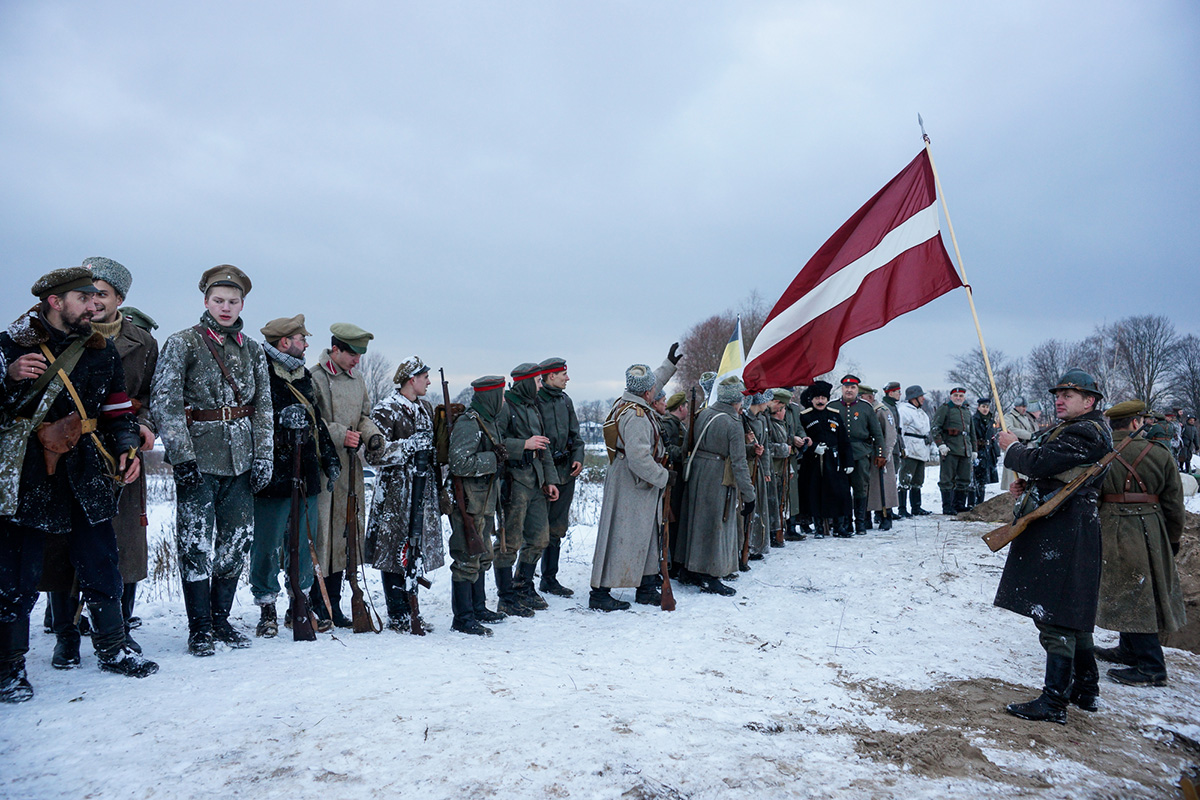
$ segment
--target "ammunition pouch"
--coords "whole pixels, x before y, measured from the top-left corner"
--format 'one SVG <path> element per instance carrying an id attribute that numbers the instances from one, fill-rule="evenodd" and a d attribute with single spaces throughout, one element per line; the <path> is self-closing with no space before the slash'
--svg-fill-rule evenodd
<path id="1" fill-rule="evenodd" d="M 964 432 L 960 429 L 946 428 L 942 432 L 947 436 L 952 437 L 956 437 L 962 434 Z"/>
<path id="2" fill-rule="evenodd" d="M 555 465 L 558 466 L 569 465 L 571 458 L 571 454 L 570 450 L 565 449 L 563 450 L 556 450 L 552 452 L 552 457 Z"/>
<path id="3" fill-rule="evenodd" d="M 42 446 L 47 475 L 55 475 L 57 464 L 61 456 L 71 451 L 76 446 L 83 435 L 93 433 L 96 429 L 96 419 L 82 420 L 76 411 L 71 411 L 69 414 L 53 422 L 43 422 L 35 429 L 38 439 Z"/>

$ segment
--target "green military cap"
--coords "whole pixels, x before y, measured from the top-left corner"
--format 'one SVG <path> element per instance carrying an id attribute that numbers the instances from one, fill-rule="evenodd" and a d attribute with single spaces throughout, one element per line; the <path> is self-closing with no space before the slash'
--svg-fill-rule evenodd
<path id="1" fill-rule="evenodd" d="M 476 392 L 484 392 L 504 388 L 506 384 L 506 380 L 503 376 L 489 375 L 478 378 L 471 383 L 472 389 Z"/>
<path id="2" fill-rule="evenodd" d="M 891 381 L 885 385 L 884 390 L 882 390 L 886 393 L 895 390 L 899 390 L 901 387 L 900 383 L 896 381 Z"/>
<path id="3" fill-rule="evenodd" d="M 31 288 L 31 293 L 42 301 L 52 295 L 61 295 L 71 291 L 79 291 L 87 293 L 94 293 L 98 291 L 94 286 L 92 271 L 83 266 L 79 266 L 53 270 L 39 278 Z"/>
<path id="4" fill-rule="evenodd" d="M 1105 416 L 1113 420 L 1121 420 L 1136 416 L 1142 415 L 1145 411 L 1146 407 L 1144 402 L 1139 400 L 1128 400 L 1116 404 L 1104 412 Z"/>
<path id="5" fill-rule="evenodd" d="M 373 334 L 368 332 L 357 326 L 349 323 L 336 323 L 330 326 L 330 333 L 349 350 L 359 355 L 367 353 L 368 342 L 374 338 Z"/>
<path id="6" fill-rule="evenodd" d="M 510 374 L 515 381 L 520 381 L 536 377 L 542 373 L 540 365 L 530 362 L 523 362 L 512 369 Z"/>
<path id="7" fill-rule="evenodd" d="M 146 313 L 135 307 L 127 306 L 122 306 L 121 311 L 125 318 L 138 327 L 148 331 L 159 328 L 158 323 Z"/>
<path id="8" fill-rule="evenodd" d="M 1165 421 L 1166 416 L 1163 412 L 1156 410 L 1147 408 L 1144 413 L 1144 417 L 1158 421 Z"/>
<path id="9" fill-rule="evenodd" d="M 309 332 L 305 327 L 305 319 L 302 313 L 289 318 L 278 318 L 270 321 L 259 330 L 267 342 L 276 341 L 284 337 L 289 337 L 298 335 L 309 336 Z"/>
<path id="10" fill-rule="evenodd" d="M 672 411 L 679 407 L 686 401 L 686 395 L 682 392 L 676 392 L 667 399 L 666 405 L 667 411 Z"/>
<path id="11" fill-rule="evenodd" d="M 207 270 L 203 274 L 199 283 L 200 290 L 205 293 L 211 288 L 218 286 L 229 286 L 240 289 L 243 295 L 248 295 L 252 287 L 252 283 L 248 276 L 238 267 L 226 264 L 216 266 Z"/>
<path id="12" fill-rule="evenodd" d="M 110 284 L 119 295 L 123 298 L 127 297 L 133 279 L 128 269 L 119 263 L 105 257 L 89 257 L 83 261 L 83 265 L 91 269 L 94 280 L 102 280 Z"/>
<path id="13" fill-rule="evenodd" d="M 860 383 L 859 388 L 859 394 L 875 394 L 876 390 L 869 386 Z"/>
<path id="14" fill-rule="evenodd" d="M 1062 376 L 1057 385 L 1049 389 L 1050 394 L 1071 389 L 1092 395 L 1099 399 L 1103 399 L 1103 395 L 1099 390 L 1095 378 L 1080 368 L 1071 368 Z"/>
<path id="15" fill-rule="evenodd" d="M 775 400 L 778 400 L 786 404 L 790 402 L 793 396 L 792 392 L 783 388 L 775 388 L 772 393 Z"/>
<path id="16" fill-rule="evenodd" d="M 542 374 L 548 374 L 560 371 L 567 371 L 567 365 L 565 359 L 553 357 L 545 360 L 539 364 Z"/>
<path id="17" fill-rule="evenodd" d="M 402 385 L 406 381 L 416 376 L 429 371 L 429 366 L 424 363 L 419 356 L 413 355 L 401 361 L 394 376 L 393 382 L 398 385 Z"/>

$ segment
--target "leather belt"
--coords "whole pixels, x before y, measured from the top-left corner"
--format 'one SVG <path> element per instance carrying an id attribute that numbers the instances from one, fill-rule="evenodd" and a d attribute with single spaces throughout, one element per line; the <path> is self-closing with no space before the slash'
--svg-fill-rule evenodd
<path id="1" fill-rule="evenodd" d="M 920 434 L 904 433 L 903 435 L 907 437 L 920 439 L 924 440 L 925 436 Z"/>
<path id="2" fill-rule="evenodd" d="M 699 450 L 694 453 L 693 458 L 697 458 L 725 462 L 726 457 L 706 451 L 699 451 Z"/>
<path id="3" fill-rule="evenodd" d="M 216 409 L 196 409 L 189 407 L 185 408 L 185 418 L 187 423 L 210 421 L 217 421 L 230 422 L 253 415 L 255 406 L 238 406 L 236 407 L 224 407 Z"/>
<path id="4" fill-rule="evenodd" d="M 1128 492 L 1120 494 L 1106 494 L 1101 496 L 1101 502 L 1105 503 L 1126 504 L 1140 504 L 1149 503 L 1154 504 L 1159 503 L 1159 496 L 1155 494 L 1139 493 L 1133 493 Z"/>

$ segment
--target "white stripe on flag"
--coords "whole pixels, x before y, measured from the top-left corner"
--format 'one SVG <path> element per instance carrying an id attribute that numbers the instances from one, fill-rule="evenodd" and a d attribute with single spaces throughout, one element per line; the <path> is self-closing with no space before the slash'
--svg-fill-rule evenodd
<path id="1" fill-rule="evenodd" d="M 749 363 L 796 331 L 837 306 L 854 295 L 869 274 L 889 263 L 908 250 L 927 241 L 939 233 L 938 215 L 935 202 L 915 214 L 887 233 L 876 247 L 827 278 L 766 324 L 759 334 L 745 363 Z"/>

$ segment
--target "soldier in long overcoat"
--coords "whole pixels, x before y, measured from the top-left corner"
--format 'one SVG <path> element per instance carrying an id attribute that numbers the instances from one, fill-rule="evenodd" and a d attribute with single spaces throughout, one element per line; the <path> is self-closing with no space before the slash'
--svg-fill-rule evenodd
<path id="1" fill-rule="evenodd" d="M 1118 647 L 1096 650 L 1100 659 L 1124 666 L 1109 670 L 1108 676 L 1119 683 L 1142 686 L 1164 686 L 1168 676 L 1158 633 L 1180 630 L 1186 623 L 1185 606 L 1174 558 L 1180 546 L 1184 524 L 1183 485 L 1170 453 L 1160 445 L 1131 435 L 1141 427 L 1144 402 L 1126 400 L 1105 412 L 1111 422 L 1117 455 L 1105 477 L 1101 496 L 1102 560 L 1097 625 L 1121 633 Z"/>
<path id="2" fill-rule="evenodd" d="M 904 503 L 906 495 L 909 501 L 911 516 L 922 516 L 932 513 L 922 508 L 922 489 L 925 479 L 925 467 L 931 455 L 930 417 L 923 411 L 924 391 L 918 384 L 906 387 L 904 403 L 898 403 L 904 447 L 904 455 L 898 480 L 898 489 L 901 517 L 905 512 Z"/>
<path id="3" fill-rule="evenodd" d="M 589 608 L 603 611 L 626 610 L 630 605 L 611 596 L 611 588 L 638 587 L 635 600 L 642 604 L 658 604 L 660 597 L 659 547 L 662 523 L 662 496 L 670 475 L 665 462 L 666 451 L 650 401 L 656 390 L 655 376 L 648 365 L 636 364 L 626 370 L 626 389 L 613 412 L 618 431 L 616 454 L 606 473 L 602 505 L 593 560 Z"/>
<path id="4" fill-rule="evenodd" d="M 771 399 L 768 406 L 768 422 L 770 431 L 772 486 L 771 498 L 772 502 L 768 526 L 771 531 L 771 547 L 783 547 L 785 534 L 788 529 L 787 519 L 790 515 L 791 456 L 796 447 L 796 429 L 792 426 L 797 423 L 796 416 L 787 414 L 792 394 L 788 389 L 778 388 L 771 391 Z"/>
<path id="5" fill-rule="evenodd" d="M 318 502 L 318 522 L 314 535 L 314 545 L 332 608 L 334 625 L 347 628 L 351 623 L 341 610 L 340 603 L 344 574 L 348 564 L 347 509 L 352 477 L 357 501 L 358 562 L 362 563 L 363 543 L 367 502 L 362 466 L 366 455 L 383 447 L 383 437 L 371 417 L 372 409 L 365 380 L 356 369 L 374 335 L 350 323 L 336 323 L 330 327 L 331 339 L 330 347 L 320 353 L 312 373 L 312 382 L 318 406 L 334 443 L 341 470 L 333 491 L 321 493 Z M 315 586 L 310 603 L 321 614 L 325 608 L 316 595 L 320 588 Z M 357 459 L 356 469 L 350 470 L 351 459 Z"/>
<path id="6" fill-rule="evenodd" d="M 742 419 L 746 435 L 745 443 L 747 462 L 757 498 L 761 501 L 756 507 L 753 514 L 741 519 L 740 526 L 739 556 L 748 538 L 748 556 L 750 560 L 762 560 L 770 546 L 768 520 L 772 510 L 770 495 L 772 489 L 771 474 L 770 432 L 767 409 L 770 398 L 769 391 L 751 395 L 745 402 L 747 407 L 743 410 Z M 749 570 L 748 563 L 743 562 L 738 565 L 743 570 Z"/>
<path id="7" fill-rule="evenodd" d="M 1008 705 L 1008 712 L 1026 719 L 1065 722 L 1076 654 L 1094 650 L 1093 635 L 1100 576 L 1100 526 L 1098 502 L 1103 473 L 1092 477 L 1049 516 L 1033 521 L 1011 544 L 994 604 L 1033 619 L 1047 654 L 1044 693 L 1032 702 Z M 1010 493 L 1025 492 L 1018 504 L 1018 513 L 1042 503 L 1051 493 L 1059 490 L 1112 449 L 1111 434 L 1096 406 L 1102 398 L 1094 378 L 1081 370 L 1071 369 L 1051 389 L 1060 423 L 1029 445 L 1018 443 L 1016 435 L 1003 431 L 998 440 L 1004 451 L 1004 464 L 1029 478 L 1029 482 L 1016 481 Z"/>
<path id="8" fill-rule="evenodd" d="M 172 334 L 165 342 L 152 383 L 152 410 L 176 483 L 176 545 L 189 623 L 188 650 L 197 657 L 214 654 L 214 638 L 235 648 L 248 647 L 251 641 L 227 620 L 253 537 L 253 493 L 267 485 L 272 473 L 274 429 L 266 360 L 260 345 L 242 332 L 241 311 L 253 284 L 245 273 L 233 265 L 220 265 L 205 271 L 199 283 L 206 309 L 198 325 Z"/>
<path id="9" fill-rule="evenodd" d="M 1018 441 L 1029 442 L 1037 433 L 1038 427 L 1037 422 L 1029 411 L 1025 397 L 1019 396 L 1014 399 L 1011 412 L 1005 415 L 1006 428 L 1017 436 Z M 1001 488 L 1006 491 L 1013 480 L 1020 476 L 1005 467 L 1002 469 Z"/>
<path id="10" fill-rule="evenodd" d="M 746 460 L 746 440 L 740 417 L 744 385 L 739 378 L 726 378 L 718 387 L 715 403 L 697 415 L 695 444 L 685 469 L 687 493 L 684 509 L 684 524 L 688 530 L 682 563 L 687 572 L 680 575 L 681 582 L 698 583 L 703 591 L 730 596 L 737 592 L 719 579 L 733 572 L 738 565 L 737 536 L 738 500 L 742 502 L 744 515 L 752 514 L 757 498 Z"/>
<path id="11" fill-rule="evenodd" d="M 800 510 L 802 515 L 812 520 L 817 539 L 832 534 L 842 537 L 852 536 L 852 507 L 849 474 L 856 468 L 851 443 L 841 416 L 828 406 L 832 385 L 824 381 L 816 381 L 808 391 L 812 405 L 799 415 L 805 436 L 813 443 L 804 453 L 798 471 Z"/>
<path id="12" fill-rule="evenodd" d="M 882 446 L 884 455 L 872 459 L 868 489 L 868 508 L 874 513 L 881 531 L 891 530 L 892 525 L 891 509 L 898 504 L 897 480 L 894 457 L 899 444 L 899 425 L 898 412 L 883 402 L 873 402 L 873 397 L 868 397 L 866 402 L 871 402 L 880 425 L 883 437 Z"/>
<path id="13" fill-rule="evenodd" d="M 415 476 L 423 463 L 432 464 L 433 434 L 433 408 L 424 397 L 430 383 L 429 367 L 416 355 L 403 359 L 394 377 L 396 390 L 373 408 L 372 419 L 384 438 L 383 447 L 367 453 L 368 462 L 380 469 L 374 491 L 364 548 L 366 560 L 381 572 L 389 620 L 388 627 L 398 631 L 406 630 L 410 622 L 410 604 L 405 580 L 411 556 L 407 548 Z M 420 575 L 444 566 L 438 488 L 431 471 L 425 480 L 419 522 L 420 566 L 413 565 Z"/>

